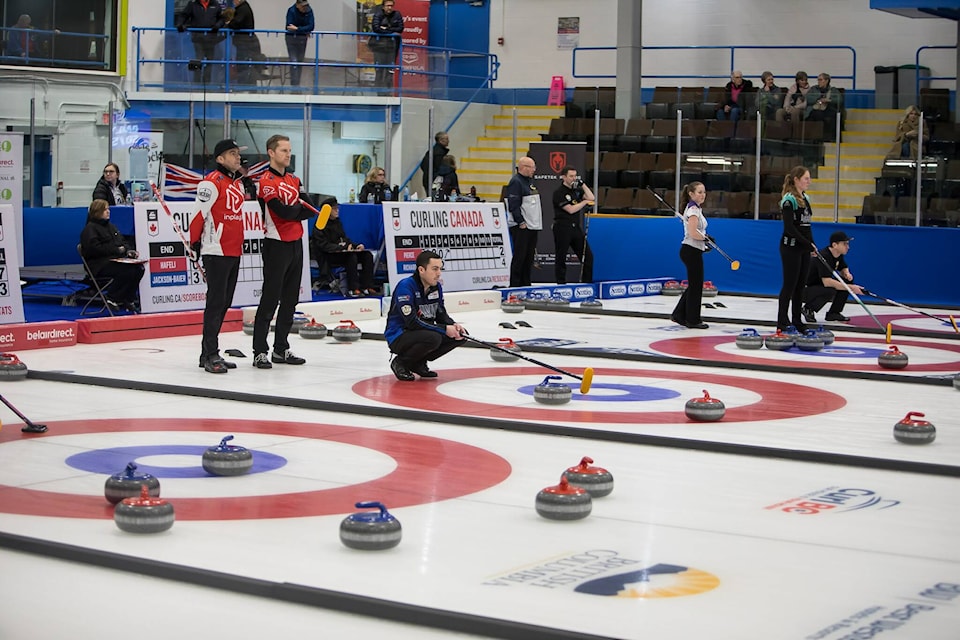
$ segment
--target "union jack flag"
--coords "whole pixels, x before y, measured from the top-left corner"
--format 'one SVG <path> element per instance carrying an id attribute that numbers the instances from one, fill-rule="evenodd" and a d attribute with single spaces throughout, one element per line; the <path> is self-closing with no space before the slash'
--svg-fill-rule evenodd
<path id="1" fill-rule="evenodd" d="M 200 173 L 180 166 L 168 163 L 164 165 L 164 183 L 162 189 L 164 199 L 175 200 L 194 200 L 197 187 L 202 180 L 205 174 Z M 269 164 L 266 160 L 252 164 L 248 168 L 247 175 L 256 183 L 259 179 L 260 175 L 268 169 Z"/>

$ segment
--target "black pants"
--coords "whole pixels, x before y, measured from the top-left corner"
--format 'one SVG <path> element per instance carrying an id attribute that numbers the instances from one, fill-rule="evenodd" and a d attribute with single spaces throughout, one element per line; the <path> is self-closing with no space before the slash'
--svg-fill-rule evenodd
<path id="1" fill-rule="evenodd" d="M 106 293 L 107 297 L 112 301 L 122 304 L 134 302 L 137 298 L 139 283 L 144 273 L 144 266 L 140 264 L 121 263 L 109 261 L 99 269 L 96 274 L 97 278 L 112 278 L 112 282 Z"/>
<path id="2" fill-rule="evenodd" d="M 809 246 L 790 246 L 780 243 L 780 251 L 783 273 L 783 282 L 779 295 L 777 325 L 779 329 L 784 329 L 791 324 L 798 326 L 803 326 L 803 320 L 801 312 L 806 278 L 809 268 L 811 258 Z M 792 310 L 792 314 L 787 312 Z"/>
<path id="3" fill-rule="evenodd" d="M 838 112 L 831 108 L 823 110 L 813 109 L 807 118 L 807 121 L 822 121 L 824 124 L 824 140 L 829 141 L 835 141 L 836 133 L 836 124 Z"/>
<path id="4" fill-rule="evenodd" d="M 830 301 L 831 304 L 827 314 L 841 314 L 849 297 L 849 295 L 846 289 L 840 290 L 820 285 L 809 285 L 805 287 L 804 296 L 804 301 L 807 307 L 816 313 L 818 311 Z"/>
<path id="5" fill-rule="evenodd" d="M 510 227 L 510 234 L 513 246 L 513 254 L 510 271 L 510 287 L 528 286 L 532 285 L 531 276 L 537 244 L 538 231 L 529 229 L 522 229 L 518 226 Z"/>
<path id="6" fill-rule="evenodd" d="M 193 72 L 193 79 L 195 84 L 209 84 L 211 79 L 211 72 L 212 64 L 210 61 L 217 59 L 216 52 L 216 47 L 220 40 L 216 37 L 206 36 L 202 35 L 193 39 L 193 43 L 196 57 L 205 61 L 202 68 Z"/>
<path id="7" fill-rule="evenodd" d="M 236 61 L 243 63 L 254 62 L 260 58 L 261 50 L 259 41 L 254 34 L 247 35 L 237 34 L 233 39 L 236 50 Z M 255 85 L 259 74 L 255 72 L 257 65 L 249 64 L 241 64 L 237 66 L 237 73 L 234 81 L 239 84 L 245 86 Z"/>
<path id="8" fill-rule="evenodd" d="M 395 70 L 378 65 L 396 65 L 397 49 L 396 43 L 391 38 L 390 41 L 380 44 L 383 50 L 373 50 L 374 63 L 378 66 L 375 71 L 375 86 L 386 87 L 392 87 L 394 83 Z"/>
<path id="9" fill-rule="evenodd" d="M 680 257 L 686 268 L 688 287 L 682 294 L 671 316 L 672 321 L 685 325 L 694 325 L 702 323 L 701 307 L 704 277 L 703 252 L 696 248 L 686 244 L 682 244 L 679 253 Z"/>
<path id="10" fill-rule="evenodd" d="M 453 339 L 443 333 L 427 329 L 406 330 L 389 345 L 390 351 L 395 354 L 409 367 L 415 368 L 428 361 L 434 361 L 467 341 Z"/>
<path id="11" fill-rule="evenodd" d="M 579 281 L 588 283 L 592 282 L 593 255 L 589 246 L 586 242 L 585 234 L 578 224 L 555 222 L 553 226 L 553 232 L 555 243 L 555 275 L 557 284 L 566 284 L 566 260 L 567 249 L 572 247 L 582 267 Z"/>
<path id="12" fill-rule="evenodd" d="M 302 63 L 305 57 L 305 52 L 308 40 L 306 36 L 293 36 L 287 35 L 285 39 L 289 60 L 292 63 Z M 298 86 L 300 82 L 302 68 L 299 64 L 289 65 L 290 86 Z"/>
<path id="13" fill-rule="evenodd" d="M 303 263 L 302 241 L 286 241 L 264 238 L 261 251 L 264 278 L 262 291 L 254 323 L 253 348 L 255 354 L 268 352 L 268 337 L 271 321 L 276 311 L 276 321 L 274 337 L 274 352 L 281 355 L 289 348 L 288 337 L 299 297 Z"/>
<path id="14" fill-rule="evenodd" d="M 203 318 L 203 329 L 201 362 L 211 357 L 219 356 L 218 336 L 226 313 L 231 306 L 239 272 L 240 257 L 203 255 L 202 259 L 207 281 L 206 301 Z"/>
<path id="15" fill-rule="evenodd" d="M 371 289 L 373 285 L 373 255 L 368 251 L 358 251 L 323 254 L 331 267 L 340 266 L 345 268 L 348 289 L 352 291 L 360 289 Z"/>

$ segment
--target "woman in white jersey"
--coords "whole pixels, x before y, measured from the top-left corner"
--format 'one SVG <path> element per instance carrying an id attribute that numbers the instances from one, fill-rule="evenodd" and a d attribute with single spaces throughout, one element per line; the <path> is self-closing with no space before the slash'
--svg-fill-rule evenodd
<path id="1" fill-rule="evenodd" d="M 701 306 L 704 278 L 703 253 L 708 250 L 706 229 L 707 223 L 701 208 L 706 196 L 706 192 L 703 183 L 694 181 L 684 186 L 682 191 L 681 206 L 684 234 L 680 250 L 680 257 L 686 267 L 688 286 L 680 298 L 671 316 L 671 321 L 689 328 L 700 329 L 707 329 L 708 325 L 701 320 Z"/>

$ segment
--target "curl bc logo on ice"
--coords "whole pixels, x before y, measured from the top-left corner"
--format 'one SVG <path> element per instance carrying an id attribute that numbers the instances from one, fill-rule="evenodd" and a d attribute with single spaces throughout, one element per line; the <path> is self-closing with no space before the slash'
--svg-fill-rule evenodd
<path id="1" fill-rule="evenodd" d="M 803 515 L 816 515 L 822 512 L 831 512 L 836 513 L 853 511 L 871 508 L 884 509 L 897 506 L 901 502 L 897 500 L 884 499 L 873 490 L 861 488 L 851 488 L 830 487 L 765 507 L 766 510 L 778 509 L 787 513 Z"/>

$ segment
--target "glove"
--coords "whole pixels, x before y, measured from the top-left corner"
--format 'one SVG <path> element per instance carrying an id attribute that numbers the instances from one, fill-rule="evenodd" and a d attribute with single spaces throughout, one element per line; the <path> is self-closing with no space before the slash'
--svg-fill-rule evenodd
<path id="1" fill-rule="evenodd" d="M 215 35 L 218 33 L 219 29 L 219 27 L 217 26 L 213 26 L 210 30 L 210 34 Z"/>
<path id="2" fill-rule="evenodd" d="M 198 262 L 200 254 L 201 248 L 201 242 L 196 242 L 191 244 L 189 248 L 192 255 L 190 257 L 191 261 Z"/>
<path id="3" fill-rule="evenodd" d="M 185 25 L 181 24 L 180 24 L 176 26 L 176 28 L 179 33 L 183 33 L 186 29 Z"/>
<path id="4" fill-rule="evenodd" d="M 711 236 L 707 234 L 703 234 L 705 235 L 705 240 L 710 243 L 714 243 L 715 245 L 715 239 Z"/>

